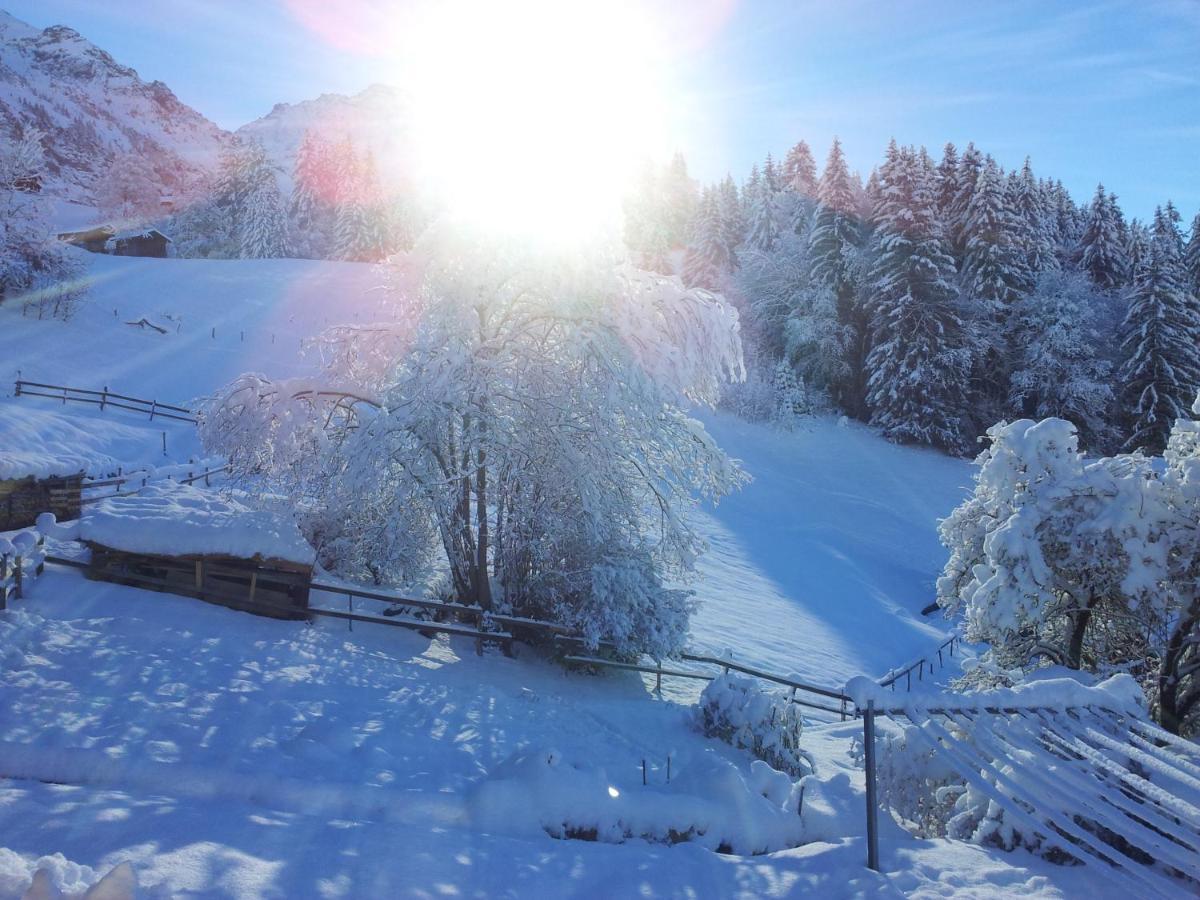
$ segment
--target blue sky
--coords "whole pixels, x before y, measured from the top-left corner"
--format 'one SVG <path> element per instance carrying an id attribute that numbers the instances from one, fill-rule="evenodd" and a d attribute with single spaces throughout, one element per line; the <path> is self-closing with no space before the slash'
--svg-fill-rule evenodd
<path id="1" fill-rule="evenodd" d="M 671 127 L 695 174 L 709 180 L 732 170 L 739 178 L 769 150 L 780 156 L 799 138 L 807 139 L 821 161 L 834 134 L 841 136 L 851 163 L 866 175 L 891 137 L 939 150 L 944 141 L 974 142 L 1007 166 L 1018 166 L 1028 153 L 1038 173 L 1061 178 L 1079 199 L 1088 198 L 1099 180 L 1118 193 L 1127 215 L 1146 217 L 1156 204 L 1172 197 L 1188 219 L 1200 208 L 1200 0 L 1138 0 L 1134 2 L 906 2 L 902 0 L 841 0 L 837 2 L 768 2 L 764 0 L 664 0 L 671 39 L 664 41 L 665 67 L 678 102 Z M 355 92 L 375 81 L 395 81 L 399 64 L 387 47 L 365 40 L 385 0 L 285 0 L 174 0 L 156 5 L 115 0 L 0 0 L 6 10 L 34 25 L 68 24 L 149 79 L 162 79 L 184 100 L 223 126 L 231 128 L 264 114 L 278 101 L 296 102 L 326 92 Z M 313 27 L 312 16 L 330 16 L 323 30 Z M 354 31 L 353 6 L 367 24 Z"/>

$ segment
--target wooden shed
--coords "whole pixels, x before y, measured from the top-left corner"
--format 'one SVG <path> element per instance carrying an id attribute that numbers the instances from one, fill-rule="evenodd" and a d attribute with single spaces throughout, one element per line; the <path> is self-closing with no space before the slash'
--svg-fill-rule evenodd
<path id="1" fill-rule="evenodd" d="M 83 474 L 43 477 L 28 476 L 19 478 L 0 479 L 0 532 L 35 526 L 38 515 L 44 512 L 52 512 L 61 521 L 78 519 L 81 511 L 81 494 Z"/>
<path id="2" fill-rule="evenodd" d="M 141 257 L 164 258 L 168 257 L 168 247 L 172 240 L 156 228 L 145 228 L 145 229 L 125 231 L 114 234 L 105 243 L 104 250 L 112 255 Z"/>
<path id="3" fill-rule="evenodd" d="M 57 234 L 58 239 L 67 243 L 95 253 L 106 253 L 106 243 L 115 235 L 115 229 L 109 225 L 100 225 L 73 231 L 62 232 Z"/>
<path id="4" fill-rule="evenodd" d="M 191 597 L 235 609 L 283 619 L 308 619 L 309 590 L 315 554 L 290 518 L 250 508 L 238 499 L 216 491 L 170 482 L 152 484 L 137 494 L 105 499 L 87 510 L 80 521 L 79 538 L 92 550 L 87 577 Z"/>

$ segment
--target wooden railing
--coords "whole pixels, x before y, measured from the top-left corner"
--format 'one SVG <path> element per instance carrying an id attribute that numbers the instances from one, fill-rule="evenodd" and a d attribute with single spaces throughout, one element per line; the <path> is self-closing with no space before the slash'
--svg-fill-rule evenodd
<path id="1" fill-rule="evenodd" d="M 13 547 L 13 552 L 0 553 L 0 610 L 6 609 L 9 598 L 22 599 L 27 581 L 43 573 L 45 558 L 44 548 L 45 542 L 44 535 L 37 534 L 32 551 L 22 552 L 19 547 Z M 29 534 L 33 532 L 26 530 L 17 534 Z M 10 540 L 5 543 L 14 543 Z"/>
<path id="2" fill-rule="evenodd" d="M 15 383 L 14 396 L 37 396 L 61 401 L 64 405 L 68 402 L 84 403 L 98 406 L 102 410 L 111 407 L 146 414 L 151 421 L 156 418 L 187 422 L 195 424 L 197 419 L 193 411 L 180 406 L 111 392 L 106 385 L 101 391 L 41 383 L 18 379 Z"/>
<path id="3" fill-rule="evenodd" d="M 112 487 L 118 489 L 110 493 L 80 497 L 82 504 L 94 503 L 108 498 L 134 495 L 152 481 L 150 473 L 143 471 L 136 471 L 128 474 L 96 481 L 84 481 L 81 486 L 82 491 Z M 227 464 L 194 474 L 190 472 L 183 478 L 168 476 L 160 480 L 172 480 L 182 484 L 193 484 L 202 480 L 209 487 L 213 476 L 227 472 L 231 466 Z M 120 491 L 122 485 L 137 484 L 133 490 Z"/>

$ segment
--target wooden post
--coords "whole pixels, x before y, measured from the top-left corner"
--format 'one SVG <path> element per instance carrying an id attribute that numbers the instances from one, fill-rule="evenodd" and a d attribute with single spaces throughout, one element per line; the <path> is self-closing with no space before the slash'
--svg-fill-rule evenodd
<path id="1" fill-rule="evenodd" d="M 8 555 L 4 554 L 0 556 L 0 610 L 6 609 L 6 604 L 8 592 L 7 580 L 8 574 Z"/>
<path id="2" fill-rule="evenodd" d="M 656 665 L 657 669 L 656 676 L 656 692 L 661 694 L 662 674 L 662 669 L 661 660 L 656 660 Z"/>
<path id="3" fill-rule="evenodd" d="M 348 608 L 348 612 L 353 613 L 353 595 L 347 592 Z M 352 632 L 353 630 L 353 620 L 348 618 L 348 630 Z"/>
<path id="4" fill-rule="evenodd" d="M 863 717 L 864 739 L 864 756 L 866 780 L 867 848 L 867 866 L 874 871 L 879 872 L 876 768 L 875 747 L 875 707 L 874 700 L 869 700 Z"/>
<path id="5" fill-rule="evenodd" d="M 100 408 L 102 412 L 105 407 L 107 399 L 107 395 L 108 391 L 107 385 L 105 385 L 101 397 Z"/>
<path id="6" fill-rule="evenodd" d="M 197 560 L 195 563 L 195 584 L 197 591 L 202 590 L 203 586 L 203 564 L 201 560 Z"/>
<path id="7" fill-rule="evenodd" d="M 252 571 L 251 576 L 249 590 L 249 601 L 253 604 L 255 597 L 257 582 L 257 571 Z"/>
<path id="8" fill-rule="evenodd" d="M 14 574 L 15 590 L 14 595 L 17 600 L 23 599 L 23 561 L 21 555 L 15 556 L 15 565 Z"/>
<path id="9" fill-rule="evenodd" d="M 156 407 L 156 400 L 153 400 L 151 404 L 150 416 L 150 420 L 153 421 L 155 415 Z"/>
<path id="10" fill-rule="evenodd" d="M 166 456 L 167 454 L 167 436 L 165 431 L 162 432 L 162 441 L 163 455 Z"/>

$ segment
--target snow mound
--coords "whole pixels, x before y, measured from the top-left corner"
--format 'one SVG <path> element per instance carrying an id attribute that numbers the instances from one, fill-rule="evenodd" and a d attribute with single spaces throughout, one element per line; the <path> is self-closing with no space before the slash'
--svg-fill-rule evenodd
<path id="1" fill-rule="evenodd" d="M 748 774 L 710 750 L 680 767 L 677 777 L 665 784 L 618 786 L 602 768 L 586 768 L 566 762 L 556 750 L 513 754 L 476 786 L 468 796 L 468 812 L 473 826 L 487 832 L 525 836 L 545 834 L 560 838 L 578 838 L 618 844 L 632 837 L 662 843 L 694 842 L 706 848 L 745 855 L 766 853 L 798 846 L 805 838 L 800 812 L 801 786 L 758 759 L 752 762 Z"/>
<path id="2" fill-rule="evenodd" d="M 137 494 L 106 499 L 89 508 L 81 519 L 78 532 L 79 539 L 123 551 L 167 555 L 218 555 L 244 559 L 271 559 L 311 566 L 315 559 L 314 551 L 304 538 L 293 520 L 284 516 L 248 507 L 234 497 L 211 490 L 169 482 L 151 483 Z"/>
<path id="3" fill-rule="evenodd" d="M 40 409 L 30 403 L 21 404 L 5 404 L 0 419 L 0 479 L 41 478 L 78 474 L 105 475 L 123 466 L 127 468 L 137 464 L 162 461 L 160 431 L 56 410 Z"/>
<path id="4" fill-rule="evenodd" d="M 120 863 L 100 879 L 90 867 L 71 862 L 59 852 L 30 862 L 7 848 L 0 847 L 0 897 L 19 897 L 23 900 L 69 900 L 74 897 L 83 900 L 132 900 L 136 897 L 137 883 L 136 875 L 130 863 Z"/>

